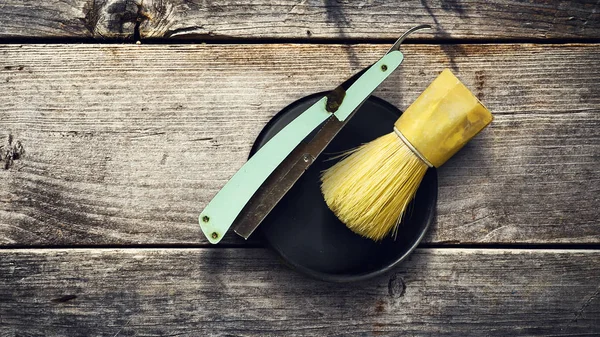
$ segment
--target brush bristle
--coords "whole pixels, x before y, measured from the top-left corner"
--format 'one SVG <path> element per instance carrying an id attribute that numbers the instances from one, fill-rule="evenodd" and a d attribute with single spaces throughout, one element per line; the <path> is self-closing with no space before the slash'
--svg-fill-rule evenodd
<path id="1" fill-rule="evenodd" d="M 427 170 L 428 166 L 413 153 L 396 134 L 390 133 L 347 153 L 346 157 L 324 172 L 321 177 L 321 189 L 328 206 L 347 227 L 359 235 L 378 241 L 382 239 L 392 232 L 396 235 L 397 228 L 407 207 L 414 196 Z"/>

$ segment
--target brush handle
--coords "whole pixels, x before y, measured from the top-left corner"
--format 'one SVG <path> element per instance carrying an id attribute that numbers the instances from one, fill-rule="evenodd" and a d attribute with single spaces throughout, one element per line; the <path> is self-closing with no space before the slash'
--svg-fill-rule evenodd
<path id="1" fill-rule="evenodd" d="M 492 114 L 450 70 L 445 69 L 405 111 L 394 125 L 410 145 L 415 150 L 433 166 L 438 168 L 458 151 L 471 139 L 487 126 L 493 119 Z"/>
<path id="2" fill-rule="evenodd" d="M 323 97 L 280 131 L 245 163 L 234 176 L 230 179 L 210 202 L 199 216 L 199 224 L 204 234 L 211 243 L 215 244 L 219 242 L 247 203 L 257 190 L 286 157 L 315 129 L 332 115 L 326 109 L 327 97 Z M 336 118 L 342 121 L 348 117 L 403 61 L 403 54 L 397 50 L 387 54 L 372 66 L 349 87 L 343 101 L 335 113 Z"/>

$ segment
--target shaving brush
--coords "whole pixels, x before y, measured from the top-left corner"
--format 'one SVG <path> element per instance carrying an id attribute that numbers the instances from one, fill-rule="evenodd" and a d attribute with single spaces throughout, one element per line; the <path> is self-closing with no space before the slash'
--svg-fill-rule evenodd
<path id="1" fill-rule="evenodd" d="M 349 229 L 362 236 L 378 241 L 391 234 L 395 236 L 399 225 L 408 206 L 414 197 L 428 168 L 439 167 L 443 164 L 492 121 L 493 117 L 489 111 L 460 81 L 450 70 L 446 69 L 427 87 L 394 124 L 393 131 L 343 155 L 343 159 L 321 174 L 321 190 L 328 206 Z"/>

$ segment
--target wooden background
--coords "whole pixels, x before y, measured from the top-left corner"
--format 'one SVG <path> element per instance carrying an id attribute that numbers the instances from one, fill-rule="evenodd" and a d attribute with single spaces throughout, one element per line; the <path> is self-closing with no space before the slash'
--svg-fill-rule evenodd
<path id="1" fill-rule="evenodd" d="M 592 1 L 265 1 L 100 0 L 68 0 L 58 1 L 6 0 L 0 3 L 0 288 L 0 336 L 326 336 L 531 336 L 600 336 L 600 2 Z M 256 238 L 247 242 L 229 234 L 220 246 L 209 246 L 197 224 L 197 214 L 246 159 L 254 139 L 268 120 L 284 106 L 305 95 L 329 89 L 379 58 L 403 31 L 422 22 L 436 25 L 433 33 L 417 33 L 404 45 L 405 63 L 375 93 L 403 110 L 443 68 L 451 68 L 495 114 L 495 122 L 439 170 L 440 189 L 436 220 L 423 243 L 407 261 L 387 275 L 364 282 L 340 285 L 314 281 L 287 268 Z"/>

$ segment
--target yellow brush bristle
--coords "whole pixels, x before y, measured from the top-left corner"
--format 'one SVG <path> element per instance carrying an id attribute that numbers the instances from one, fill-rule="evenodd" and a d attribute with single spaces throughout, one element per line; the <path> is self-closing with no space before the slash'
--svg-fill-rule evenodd
<path id="1" fill-rule="evenodd" d="M 324 172 L 321 178 L 321 189 L 328 206 L 347 227 L 359 235 L 378 241 L 388 235 L 391 231 L 395 232 L 409 203 L 413 198 L 428 168 L 426 164 L 413 153 L 395 133 L 390 133 L 349 152 L 348 156 Z"/>

